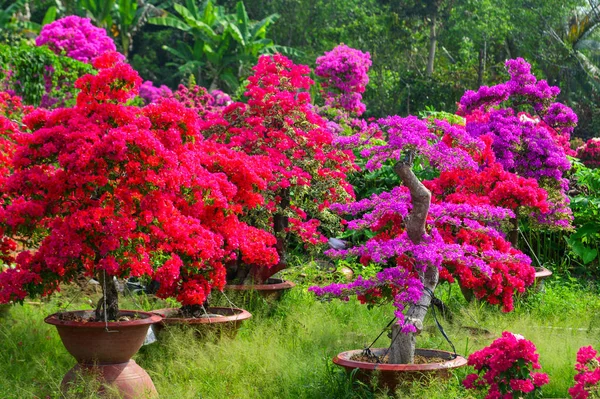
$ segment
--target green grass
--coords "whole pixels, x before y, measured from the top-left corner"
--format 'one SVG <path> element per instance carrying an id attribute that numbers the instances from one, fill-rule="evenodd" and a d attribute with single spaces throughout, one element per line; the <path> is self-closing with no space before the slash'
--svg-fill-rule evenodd
<path id="1" fill-rule="evenodd" d="M 159 342 L 142 348 L 135 359 L 151 376 L 162 398 L 386 398 L 394 395 L 354 381 L 332 363 L 331 358 L 340 351 L 361 348 L 371 343 L 391 317 L 391 307 L 368 309 L 355 301 L 319 302 L 301 286 L 286 295 L 277 303 L 266 303 L 256 297 L 245 305 L 255 316 L 245 323 L 235 339 L 224 338 L 199 340 L 190 330 L 170 329 L 162 334 Z M 540 353 L 543 370 L 550 375 L 551 382 L 544 390 L 544 397 L 565 398 L 573 380 L 575 353 L 583 345 L 597 345 L 600 341 L 600 298 L 593 288 L 584 288 L 572 281 L 555 280 L 544 293 L 534 294 L 520 300 L 512 314 L 504 314 L 495 308 L 477 302 L 467 304 L 454 286 L 449 294 L 447 285 L 439 287 L 436 294 L 452 309 L 452 320 L 439 318 L 459 353 L 466 355 L 488 344 L 505 329 L 521 334 L 535 343 Z M 58 387 L 63 376 L 75 363 L 63 347 L 54 327 L 42 323 L 45 316 L 66 306 L 70 309 L 89 307 L 89 298 L 81 297 L 69 304 L 72 293 L 67 292 L 47 303 L 12 307 L 8 316 L 0 319 L 0 398 L 62 398 Z M 427 387 L 418 383 L 398 389 L 398 397 L 435 399 L 460 398 L 484 398 L 484 394 L 468 392 L 461 387 L 460 381 L 470 370 L 465 369 L 456 372 L 449 382 L 432 381 Z M 437 330 L 432 318 L 428 317 L 425 330 L 418 338 L 418 346 L 449 350 L 449 346 Z M 95 398 L 96 385 L 91 381 L 81 381 L 67 397 Z M 122 308 L 149 308 L 152 304 L 138 300 L 123 299 Z M 482 337 L 468 333 L 463 326 L 477 327 L 489 330 L 493 335 Z M 389 340 L 385 333 L 376 346 L 388 346 Z"/>

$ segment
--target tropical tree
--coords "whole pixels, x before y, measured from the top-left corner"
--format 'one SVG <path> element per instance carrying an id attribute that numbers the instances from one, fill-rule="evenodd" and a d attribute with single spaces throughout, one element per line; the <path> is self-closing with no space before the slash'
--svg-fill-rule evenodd
<path id="1" fill-rule="evenodd" d="M 278 52 L 289 54 L 294 52 L 289 48 L 275 45 L 272 40 L 267 38 L 268 28 L 279 18 L 279 14 L 271 14 L 259 21 L 250 21 L 243 2 L 239 1 L 236 5 L 236 12 L 228 15 L 223 7 L 215 5 L 211 0 L 205 0 L 199 8 L 193 0 L 187 0 L 185 5 L 177 4 L 172 5 L 178 15 L 169 14 L 165 16 L 150 18 L 149 22 L 157 25 L 171 27 L 186 33 L 191 40 L 179 42 L 176 47 L 163 47 L 181 61 L 179 70 L 182 75 L 194 74 L 199 84 L 211 89 L 222 88 L 234 92 L 239 85 L 239 81 L 249 75 L 250 67 L 256 63 L 259 55 Z"/>

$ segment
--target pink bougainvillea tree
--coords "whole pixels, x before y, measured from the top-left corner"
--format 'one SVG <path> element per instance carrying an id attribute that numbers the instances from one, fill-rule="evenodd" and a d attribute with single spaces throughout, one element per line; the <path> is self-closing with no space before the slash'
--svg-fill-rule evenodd
<path id="1" fill-rule="evenodd" d="M 249 209 L 265 204 L 259 190 L 265 189 L 273 174 L 262 160 L 202 137 L 198 115 L 170 98 L 145 107 L 130 106 L 125 103 L 137 94 L 141 81 L 137 73 L 116 54 L 108 52 L 93 60 L 99 74 L 81 77 L 75 85 L 80 89 L 76 106 L 49 111 L 38 108 L 23 118 L 24 128 L 10 134 L 16 145 L 9 167 L 12 171 L 2 183 L 3 196 L 0 211 L 0 232 L 6 241 L 17 240 L 25 243 L 27 249 L 14 253 L 3 248 L 3 260 L 12 266 L 0 274 L 0 302 L 21 301 L 28 295 L 48 295 L 79 275 L 93 276 L 100 281 L 106 303 L 99 301 L 96 311 L 98 320 L 106 313 L 109 319 L 117 318 L 118 304 L 113 277 L 147 276 L 161 283 L 157 296 L 175 298 L 192 312 L 203 304 L 212 289 L 221 289 L 225 284 L 225 262 L 239 256 L 246 262 L 269 266 L 278 262 L 274 235 L 240 221 L 240 217 Z"/>
<path id="2" fill-rule="evenodd" d="M 324 234 L 335 235 L 341 230 L 340 218 L 329 210 L 329 205 L 338 202 L 344 203 L 353 198 L 353 191 L 346 179 L 347 173 L 355 170 L 352 151 L 337 150 L 333 145 L 334 135 L 327 128 L 325 119 L 318 115 L 308 92 L 313 82 L 308 76 L 309 67 L 296 65 L 282 55 L 261 56 L 247 87 L 247 103 L 234 102 L 216 112 L 206 111 L 203 116 L 203 132 L 209 140 L 225 144 L 230 148 L 265 157 L 265 165 L 273 172 L 273 177 L 268 183 L 265 206 L 256 209 L 247 220 L 253 225 L 273 231 L 277 235 L 279 252 L 282 259 L 279 268 L 285 267 L 285 246 L 292 237 L 296 237 L 308 247 L 322 246 L 327 240 Z M 237 264 L 235 273 L 238 280 L 263 280 L 278 269 L 271 269 L 264 275 L 255 268 Z"/>

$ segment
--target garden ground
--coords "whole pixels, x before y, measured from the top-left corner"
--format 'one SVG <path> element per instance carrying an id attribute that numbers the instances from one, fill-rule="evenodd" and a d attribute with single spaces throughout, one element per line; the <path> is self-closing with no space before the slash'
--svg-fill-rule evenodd
<path id="1" fill-rule="evenodd" d="M 386 306 L 369 309 L 354 300 L 322 302 L 309 293 L 306 282 L 300 284 L 276 303 L 267 303 L 259 297 L 250 298 L 245 305 L 255 316 L 245 323 L 234 340 L 227 338 L 198 340 L 191 331 L 169 329 L 161 336 L 159 342 L 143 347 L 134 359 L 151 375 L 162 398 L 386 398 L 394 393 L 374 390 L 348 376 L 330 361 L 337 352 L 368 346 L 389 321 L 393 308 Z M 600 298 L 597 287 L 583 286 L 574 279 L 554 277 L 546 284 L 543 292 L 531 294 L 517 301 L 515 311 L 508 314 L 501 313 L 498 309 L 482 303 L 466 303 L 456 285 L 443 284 L 436 290 L 437 294 L 451 310 L 453 318 L 439 318 L 459 354 L 465 356 L 487 345 L 504 330 L 521 334 L 535 343 L 539 351 L 542 370 L 550 375 L 550 384 L 543 388 L 544 398 L 564 398 L 573 382 L 575 355 L 580 346 L 597 345 L 600 340 Z M 13 307 L 8 315 L 0 320 L 0 338 L 4 344 L 0 355 L 0 398 L 60 398 L 59 384 L 62 377 L 75 361 L 65 350 L 53 326 L 43 324 L 43 318 L 48 314 L 65 309 L 90 308 L 94 294 L 88 297 L 72 295 L 68 288 L 49 302 L 33 303 Z M 418 383 L 400 388 L 397 397 L 424 398 L 481 398 L 485 397 L 463 389 L 460 383 L 469 370 L 456 371 L 448 383 L 434 381 L 427 387 Z M 424 332 L 418 337 L 418 346 L 447 350 L 451 349 L 436 327 L 430 311 Z M 92 381 L 82 381 L 72 388 L 72 396 L 94 398 L 97 387 Z M 153 303 L 144 297 L 125 297 L 122 308 L 157 308 L 162 303 Z M 488 330 L 492 335 L 471 334 L 465 327 L 475 327 Z M 384 333 L 377 346 L 389 345 L 389 340 Z"/>

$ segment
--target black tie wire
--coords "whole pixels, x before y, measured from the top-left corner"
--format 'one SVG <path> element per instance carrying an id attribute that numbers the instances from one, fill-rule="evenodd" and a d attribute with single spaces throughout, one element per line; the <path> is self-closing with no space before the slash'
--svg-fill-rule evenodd
<path id="1" fill-rule="evenodd" d="M 442 304 L 441 300 L 436 297 L 431 289 L 424 287 L 424 291 L 432 298 L 429 306 L 415 304 L 414 307 L 420 307 L 431 308 L 432 310 L 433 317 L 439 331 L 451 347 L 453 351 L 452 360 L 458 357 L 455 346 L 449 338 L 443 327 L 439 321 L 435 309 L 437 304 Z M 382 363 L 383 358 L 388 354 L 394 342 L 399 334 L 396 334 L 393 338 L 388 348 L 383 356 L 376 356 L 371 350 L 372 347 L 389 327 L 396 321 L 396 317 L 393 317 L 371 344 L 364 349 L 362 353 L 370 359 L 374 359 L 376 363 Z"/>

